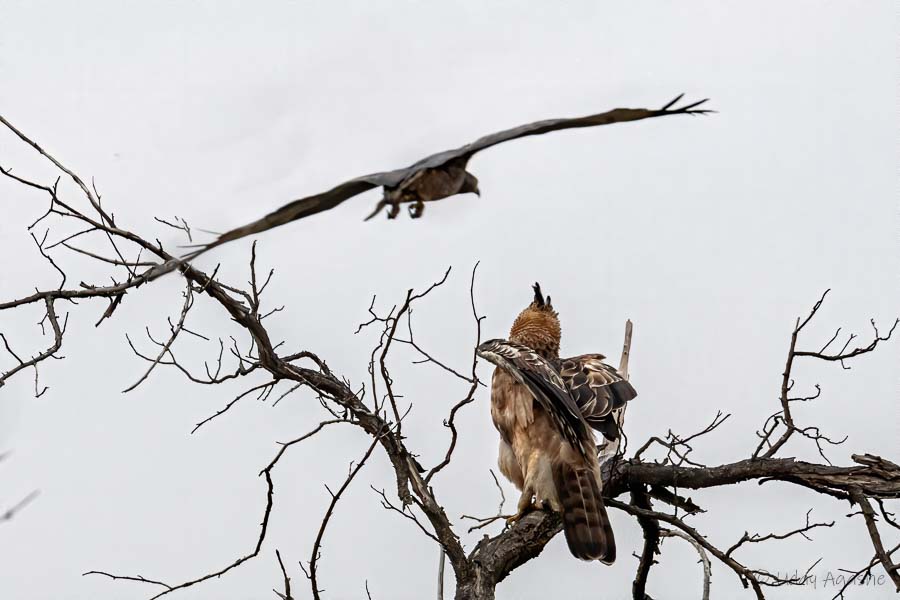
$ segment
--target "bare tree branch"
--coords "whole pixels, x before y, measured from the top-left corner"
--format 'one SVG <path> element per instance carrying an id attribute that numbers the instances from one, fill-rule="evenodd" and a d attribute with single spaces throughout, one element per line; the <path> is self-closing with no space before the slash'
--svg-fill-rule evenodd
<path id="1" fill-rule="evenodd" d="M 637 520 L 642 530 L 644 540 L 642 553 L 639 557 L 639 562 L 632 586 L 632 596 L 634 600 L 650 600 L 645 591 L 650 570 L 655 562 L 655 557 L 659 552 L 660 527 L 658 520 L 649 516 L 639 515 Z M 635 487 L 631 492 L 631 505 L 649 512 L 652 508 L 649 496 L 646 491 L 640 487 Z"/>
<path id="2" fill-rule="evenodd" d="M 325 530 L 337 504 L 341 496 L 369 458 L 379 441 L 379 437 L 375 437 L 365 453 L 358 463 L 352 468 L 344 482 L 336 493 L 332 493 L 332 499 L 324 516 L 313 545 L 308 574 L 313 596 L 316 600 L 320 599 L 320 590 L 317 583 L 317 563 L 320 556 L 321 545 Z"/>
<path id="3" fill-rule="evenodd" d="M 82 574 L 82 576 L 95 575 L 105 576 L 106 577 L 113 580 L 132 581 L 157 585 L 165 588 L 170 591 L 172 587 L 162 582 L 148 579 L 140 575 L 132 576 L 128 576 L 116 575 L 101 571 L 93 570 L 92 571 L 88 571 Z"/>
<path id="4" fill-rule="evenodd" d="M 455 418 L 458 411 L 464 406 L 474 401 L 474 395 L 480 382 L 477 377 L 476 372 L 478 360 L 478 356 L 473 348 L 472 357 L 471 376 L 469 380 L 471 385 L 465 397 L 452 407 L 448 418 L 443 424 L 451 430 L 451 440 L 443 460 L 429 471 L 425 479 L 426 485 L 430 482 L 433 476 L 449 464 L 458 439 L 458 431 L 455 424 Z M 477 348 L 481 341 L 481 322 L 485 317 L 479 316 L 475 306 L 474 291 L 475 274 L 479 263 L 477 261 L 472 270 L 469 291 L 472 312 L 476 327 L 476 339 L 473 347 Z"/>
<path id="5" fill-rule="evenodd" d="M 123 390 L 123 394 L 129 392 L 136 388 L 149 377 L 155 367 L 159 364 L 161 359 L 169 352 L 172 345 L 184 327 L 184 323 L 188 313 L 193 305 L 193 293 L 191 284 L 189 282 L 185 289 L 183 306 L 177 324 L 171 328 L 171 334 L 167 342 L 161 345 L 161 349 L 156 358 L 152 361 L 150 366 L 147 370 L 135 383 Z"/>
<path id="6" fill-rule="evenodd" d="M 893 563 L 888 553 L 885 549 L 879 532 L 877 528 L 875 514 L 869 501 L 860 489 L 854 488 L 850 490 L 850 496 L 852 501 L 859 506 L 865 519 L 867 530 L 872 541 L 876 556 L 893 582 L 897 592 L 900 592 L 900 573 L 898 573 L 900 565 Z"/>
<path id="7" fill-rule="evenodd" d="M 810 523 L 809 517 L 811 513 L 812 509 L 806 512 L 806 524 L 802 527 L 788 532 L 784 534 L 776 534 L 772 533 L 761 536 L 758 534 L 751 535 L 745 531 L 742 537 L 724 553 L 729 556 L 745 543 L 759 543 L 771 540 L 781 540 L 789 538 L 795 535 L 799 535 L 811 542 L 811 538 L 807 534 L 810 530 L 820 527 L 830 528 L 834 525 L 834 521 L 827 523 Z"/>
<path id="8" fill-rule="evenodd" d="M 845 442 L 847 438 L 840 440 L 833 440 L 821 433 L 818 427 L 798 427 L 794 421 L 790 404 L 797 401 L 810 401 L 819 397 L 821 390 L 817 384 L 815 395 L 798 398 L 790 398 L 790 392 L 793 386 L 792 371 L 796 357 L 810 357 L 828 361 L 840 361 L 843 367 L 848 368 L 842 361 L 874 351 L 879 343 L 890 339 L 900 320 L 896 320 L 886 335 L 880 335 L 874 319 L 870 321 L 874 331 L 874 338 L 868 345 L 847 351 L 847 347 L 856 336 L 851 334 L 839 353 L 828 355 L 823 353 L 839 335 L 840 327 L 818 352 L 804 351 L 797 350 L 798 335 L 818 312 L 830 290 L 826 290 L 802 322 L 798 317 L 791 335 L 787 360 L 782 376 L 780 399 L 781 410 L 771 415 L 766 421 L 761 432 L 757 432 L 760 441 L 752 456 L 773 457 L 787 442 L 795 432 L 815 442 L 820 455 L 831 464 L 824 452 L 822 444 L 839 445 Z M 784 429 L 776 440 L 772 442 L 772 437 L 781 425 Z"/>
<path id="9" fill-rule="evenodd" d="M 484 518 L 462 514 L 460 519 L 468 519 L 478 523 L 467 530 L 470 533 L 475 530 L 480 529 L 488 525 L 501 519 L 509 519 L 512 515 L 504 514 L 504 507 L 506 499 L 502 488 L 494 471 L 490 470 L 491 477 L 499 493 L 500 499 L 496 515 Z"/>
<path id="10" fill-rule="evenodd" d="M 693 546 L 700 556 L 700 561 L 703 566 L 703 583 L 701 600 L 709 600 L 710 596 L 711 564 L 706 550 L 692 537 L 681 531 L 661 528 L 659 532 L 660 537 L 677 537 L 683 539 Z"/>
<path id="11" fill-rule="evenodd" d="M 147 356 L 128 341 L 137 356 L 150 364 L 131 389 L 147 379 L 158 365 L 174 366 L 191 382 L 212 386 L 263 370 L 267 381 L 253 386 L 196 426 L 195 431 L 255 391 L 265 400 L 283 379 L 290 386 L 283 396 L 307 387 L 332 417 L 304 435 L 282 444 L 271 462 L 258 474 L 267 482 L 263 515 L 254 548 L 222 568 L 177 585 L 147 578 L 92 571 L 85 573 L 157 586 L 153 599 L 222 576 L 260 553 L 267 535 L 274 499 L 273 470 L 288 449 L 334 423 L 350 423 L 372 439 L 367 451 L 332 498 L 314 543 L 308 569 L 313 596 L 319 598 L 317 567 L 324 534 L 339 499 L 376 447 L 381 447 L 392 468 L 398 506 L 381 490 L 384 509 L 399 513 L 440 546 L 456 580 L 457 599 L 493 600 L 496 586 L 512 572 L 540 554 L 561 528 L 559 514 L 536 510 L 493 536 L 485 535 L 467 555 L 439 499 L 434 476 L 451 463 L 460 438 L 454 417 L 473 400 L 481 383 L 476 375 L 477 359 L 473 351 L 470 375 L 447 366 L 454 362 L 439 360 L 413 337 L 411 314 L 415 303 L 446 282 L 451 271 L 420 293 L 408 289 L 404 301 L 393 306 L 384 317 L 376 312 L 374 296 L 368 310 L 371 319 L 356 330 L 376 324 L 381 330 L 369 362 L 370 381 L 361 386 L 330 370 L 326 362 L 311 350 L 283 351 L 272 339 L 266 318 L 281 309 L 261 311 L 261 298 L 274 274 L 258 277 L 256 243 L 250 249 L 249 280 L 244 288 L 224 282 L 216 267 L 210 275 L 167 251 L 162 244 L 118 225 L 102 205 L 99 193 L 0 116 L 0 122 L 77 184 L 87 201 L 86 211 L 59 196 L 58 181 L 47 186 L 0 168 L 6 178 L 49 199 L 48 209 L 28 228 L 48 227 L 42 235 L 31 233 L 38 252 L 61 276 L 59 287 L 0 302 L 0 312 L 43 303 L 42 335 L 48 323 L 54 341 L 32 358 L 14 350 L 21 345 L 0 332 L 4 351 L 12 357 L 14 367 L 0 375 L 0 385 L 24 369 L 35 369 L 35 395 L 42 394 L 37 371 L 41 363 L 60 356 L 68 315 L 57 316 L 57 301 L 77 305 L 79 300 L 99 300 L 103 309 L 98 324 L 112 317 L 126 295 L 170 272 L 185 279 L 184 299 L 178 319 L 168 319 L 169 335 L 157 341 L 147 327 L 148 340 L 159 349 Z M 822 306 L 826 291 L 804 320 L 796 320 L 781 381 L 780 409 L 764 422 L 758 446 L 749 459 L 709 467 L 692 458 L 696 442 L 724 424 L 730 415 L 720 413 L 702 430 L 686 437 L 672 432 L 650 439 L 630 458 L 604 462 L 602 470 L 607 503 L 639 519 L 645 538 L 633 596 L 645 600 L 648 577 L 659 548 L 659 537 L 680 537 L 695 546 L 704 565 L 704 598 L 709 594 L 709 554 L 727 566 L 761 599 L 764 586 L 797 585 L 809 577 L 781 578 L 738 562 L 733 555 L 744 545 L 801 536 L 828 523 L 810 523 L 786 534 L 745 535 L 724 552 L 679 516 L 679 511 L 692 515 L 703 510 L 679 490 L 719 487 L 752 480 L 785 482 L 858 505 L 876 555 L 857 575 L 881 565 L 899 589 L 897 566 L 891 558 L 900 545 L 888 551 L 877 527 L 877 515 L 871 501 L 877 502 L 882 519 L 893 528 L 899 528 L 883 501 L 900 498 L 900 465 L 872 454 L 852 455 L 852 466 L 834 466 L 826 458 L 822 447 L 844 442 L 824 435 L 818 426 L 798 426 L 791 411 L 793 403 L 815 401 L 822 389 L 805 396 L 792 396 L 794 359 L 805 357 L 841 363 L 873 351 L 892 336 L 898 321 L 883 335 L 872 320 L 873 341 L 851 348 L 856 336 L 850 335 L 839 351 L 828 352 L 840 337 L 840 329 L 817 351 L 797 350 L 800 334 Z M 392 351 L 402 343 L 418 353 L 417 363 L 432 363 L 469 386 L 466 395 L 451 406 L 445 425 L 451 437 L 442 459 L 428 471 L 419 464 L 409 438 L 400 431 L 411 406 L 401 408 L 388 365 Z M 228 360 L 238 362 L 233 371 L 223 366 L 226 345 L 221 336 L 215 366 L 204 363 L 205 374 L 195 374 L 175 357 L 175 341 L 184 333 L 206 341 L 216 338 L 188 329 L 185 323 L 197 297 L 206 297 L 241 330 L 231 338 Z M 80 282 L 61 268 L 60 251 L 104 265 L 113 273 L 103 285 Z M 814 441 L 826 465 L 775 456 L 794 435 Z M 483 318 L 476 309 L 474 287 L 477 262 L 472 271 L 469 292 L 478 346 Z M 620 369 L 627 377 L 632 330 L 628 321 Z M 290 578 L 276 549 L 284 585 L 279 597 L 291 598 Z M 190 240 L 191 230 L 185 219 L 158 222 L 183 232 Z M 50 227 L 59 221 L 68 225 L 61 239 L 50 244 Z M 476 530 L 503 518 L 503 490 L 497 516 L 476 520 Z M 641 459 L 656 444 L 666 453 L 658 462 Z M 673 507 L 675 515 L 653 509 L 650 498 Z M 409 340 L 396 337 L 401 319 L 406 320 Z M 615 498 L 630 492 L 630 504 Z M 105 245 L 99 251 L 88 245 L 95 241 Z"/>
<path id="12" fill-rule="evenodd" d="M 709 542 L 701 534 L 678 518 L 667 514 L 645 509 L 611 499 L 607 501 L 608 505 L 622 510 L 636 516 L 654 519 L 665 522 L 676 527 L 692 538 L 702 547 L 734 571 L 745 588 L 751 587 L 759 600 L 764 600 L 764 595 L 759 582 L 754 572 L 727 555 Z"/>
<path id="13" fill-rule="evenodd" d="M 276 548 L 276 555 L 283 577 L 284 593 L 276 591 L 278 590 L 272 590 L 283 600 L 294 600 L 291 594 L 291 580 L 287 573 L 279 551 Z"/>
<path id="14" fill-rule="evenodd" d="M 627 445 L 627 437 L 624 432 L 624 420 L 627 404 L 621 408 L 614 411 L 614 418 L 620 435 L 615 441 L 609 442 L 604 439 L 599 452 L 598 461 L 602 464 L 614 458 L 624 454 L 626 448 L 622 445 L 624 441 Z M 619 371 L 622 375 L 624 379 L 628 380 L 628 368 L 631 351 L 633 328 L 632 320 L 626 320 L 623 347 L 620 360 Z"/>

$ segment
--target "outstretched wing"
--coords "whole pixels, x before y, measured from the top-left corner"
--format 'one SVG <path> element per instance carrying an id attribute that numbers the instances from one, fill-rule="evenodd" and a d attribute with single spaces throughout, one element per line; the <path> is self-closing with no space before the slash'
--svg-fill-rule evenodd
<path id="1" fill-rule="evenodd" d="M 296 200 L 247 225 L 229 231 L 221 235 L 213 242 L 184 257 L 189 260 L 221 244 L 270 229 L 335 207 L 349 198 L 376 187 L 396 187 L 406 179 L 425 169 L 440 167 L 456 159 L 463 164 L 475 153 L 501 143 L 524 137 L 543 134 L 565 129 L 599 126 L 678 114 L 704 114 L 712 111 L 698 108 L 708 100 L 706 99 L 678 108 L 672 108 L 682 98 L 683 93 L 659 109 L 634 109 L 622 108 L 583 117 L 550 119 L 531 123 L 487 135 L 470 144 L 431 155 L 408 167 L 359 177 L 343 183 L 325 192 Z"/>
<path id="2" fill-rule="evenodd" d="M 682 93 L 660 109 L 644 109 L 618 108 L 605 112 L 582 117 L 570 118 L 559 118 L 539 121 L 523 125 L 484 136 L 473 142 L 455 149 L 438 153 L 421 160 L 409 168 L 413 170 L 438 167 L 452 160 L 462 158 L 467 159 L 476 153 L 501 143 L 524 137 L 538 135 L 566 129 L 593 127 L 679 114 L 706 114 L 713 111 L 698 108 L 709 100 L 704 99 L 679 108 L 672 108 L 683 98 Z"/>
<path id="3" fill-rule="evenodd" d="M 552 364 L 527 346 L 500 339 L 494 339 L 483 343 L 476 348 L 478 355 L 508 372 L 520 383 L 526 386 L 541 406 L 551 417 L 556 427 L 573 447 L 584 454 L 584 441 L 592 438 L 578 406 L 571 396 L 559 374 Z"/>
<path id="4" fill-rule="evenodd" d="M 624 406 L 626 402 L 636 397 L 637 393 L 630 383 L 622 377 L 616 369 L 602 361 L 604 357 L 599 354 L 588 354 L 560 360 L 560 375 L 588 424 L 611 440 L 617 439 L 619 432 L 611 412 Z"/>
<path id="5" fill-rule="evenodd" d="M 349 198 L 379 186 L 390 185 L 396 177 L 396 171 L 366 175 L 343 183 L 325 192 L 295 200 L 253 222 L 222 234 L 212 243 L 203 246 L 184 258 L 192 259 L 207 251 L 224 243 L 267 230 L 334 208 Z"/>

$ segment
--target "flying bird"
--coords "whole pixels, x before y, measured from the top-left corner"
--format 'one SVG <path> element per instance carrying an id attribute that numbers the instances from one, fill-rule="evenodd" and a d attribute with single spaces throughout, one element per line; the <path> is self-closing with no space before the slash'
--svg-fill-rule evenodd
<path id="1" fill-rule="evenodd" d="M 500 435 L 498 464 L 501 471 L 521 492 L 516 514 L 509 520 L 516 520 L 535 507 L 543 507 L 562 513 L 564 534 L 571 553 L 577 558 L 613 563 L 616 555 L 615 540 L 601 496 L 602 483 L 593 428 L 610 440 L 616 440 L 620 431 L 612 413 L 637 395 L 633 387 L 612 367 L 602 362 L 602 354 L 589 354 L 563 359 L 559 357 L 561 330 L 558 316 L 549 296 L 545 299 L 536 282 L 533 300 L 516 318 L 507 340 L 490 340 L 478 346 L 477 354 L 496 365 L 491 386 L 491 417 Z"/>
<path id="2" fill-rule="evenodd" d="M 365 175 L 342 183 L 327 191 L 293 201 L 256 221 L 221 234 L 215 241 L 202 247 L 187 258 L 192 258 L 223 243 L 268 230 L 311 215 L 331 209 L 352 197 L 377 187 L 383 188 L 383 197 L 366 220 L 370 219 L 387 207 L 387 218 L 393 219 L 398 216 L 401 204 L 409 204 L 409 213 L 412 218 L 422 217 L 425 203 L 464 193 L 480 194 L 478 179 L 467 170 L 468 161 L 478 152 L 502 143 L 520 138 L 566 129 L 599 126 L 671 115 L 688 114 L 704 114 L 712 111 L 700 108 L 707 99 L 674 108 L 684 95 L 681 94 L 660 109 L 641 109 L 619 108 L 607 112 L 576 118 L 560 118 L 534 122 L 484 136 L 470 144 L 431 155 L 405 168 Z"/>

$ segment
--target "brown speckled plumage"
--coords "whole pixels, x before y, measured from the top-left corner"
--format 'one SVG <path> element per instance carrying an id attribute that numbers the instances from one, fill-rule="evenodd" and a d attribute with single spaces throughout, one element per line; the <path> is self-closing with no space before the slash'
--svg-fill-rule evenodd
<path id="1" fill-rule="evenodd" d="M 518 506 L 519 516 L 533 505 L 562 512 L 565 536 L 571 552 L 578 558 L 612 563 L 615 559 L 615 542 L 601 497 L 601 479 L 592 427 L 611 439 L 619 434 L 611 412 L 636 395 L 633 388 L 611 367 L 602 362 L 602 354 L 589 354 L 561 360 L 559 356 L 561 330 L 558 317 L 548 296 L 545 300 L 539 286 L 535 284 L 533 301 L 517 317 L 510 331 L 510 341 L 490 340 L 479 346 L 478 354 L 497 365 L 492 379 L 491 416 L 501 436 L 498 462 L 501 472 L 522 491 Z"/>
<path id="2" fill-rule="evenodd" d="M 510 330 L 509 339 L 513 341 L 529 347 L 548 360 L 558 359 L 559 355 L 561 336 L 561 329 L 558 314 L 553 308 L 549 301 L 544 301 L 539 285 L 535 283 L 535 300 L 530 304 L 517 316 Z"/>

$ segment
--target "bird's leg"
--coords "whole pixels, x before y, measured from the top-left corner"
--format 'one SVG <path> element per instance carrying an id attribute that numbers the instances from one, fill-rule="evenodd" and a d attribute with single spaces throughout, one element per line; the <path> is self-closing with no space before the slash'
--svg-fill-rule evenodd
<path id="1" fill-rule="evenodd" d="M 511 524 L 517 521 L 536 508 L 533 501 L 533 492 L 527 488 L 523 490 L 517 505 L 517 512 L 506 519 L 507 523 Z"/>
<path id="2" fill-rule="evenodd" d="M 389 207 L 387 214 L 387 219 L 395 219 L 399 215 L 400 211 L 400 206 L 399 202 L 393 202 L 389 203 Z"/>
<path id="3" fill-rule="evenodd" d="M 368 221 L 375 217 L 387 204 L 387 200 L 383 199 L 378 202 L 375 208 L 363 221 Z"/>
<path id="4" fill-rule="evenodd" d="M 409 215 L 411 218 L 416 219 L 421 217 L 424 211 L 424 202 L 420 199 L 418 199 L 408 206 Z"/>

